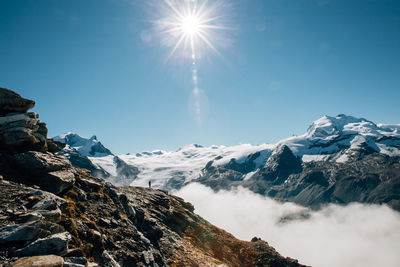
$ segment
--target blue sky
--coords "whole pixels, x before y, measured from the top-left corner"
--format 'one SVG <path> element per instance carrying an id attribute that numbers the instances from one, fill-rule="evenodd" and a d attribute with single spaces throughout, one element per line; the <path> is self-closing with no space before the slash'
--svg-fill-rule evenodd
<path id="1" fill-rule="evenodd" d="M 96 134 L 101 141 L 114 152 L 122 153 L 156 149 L 174 150 L 186 144 L 195 143 L 202 145 L 276 142 L 293 134 L 302 134 L 311 122 L 326 114 L 332 116 L 342 113 L 366 118 L 375 122 L 400 123 L 400 1 L 378 0 L 280 0 L 224 1 L 229 6 L 220 10 L 230 29 L 221 34 L 217 44 L 221 57 L 209 50 L 197 64 L 199 87 L 204 93 L 207 104 L 200 125 L 194 117 L 190 106 L 193 87 L 190 62 L 176 58 L 166 60 L 171 48 L 162 46 L 150 20 L 157 18 L 156 6 L 149 6 L 147 1 L 123 0 L 39 0 L 0 0 L 0 86 L 15 90 L 23 96 L 37 101 L 35 110 L 48 125 L 50 137 L 70 130 L 85 136 Z"/>

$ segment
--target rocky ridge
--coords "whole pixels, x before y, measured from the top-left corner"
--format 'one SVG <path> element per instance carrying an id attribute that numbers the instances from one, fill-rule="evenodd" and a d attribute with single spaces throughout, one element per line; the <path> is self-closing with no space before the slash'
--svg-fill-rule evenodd
<path id="1" fill-rule="evenodd" d="M 295 260 L 283 257 L 265 242 L 256 238 L 250 242 L 238 240 L 228 233 L 212 225 L 194 213 L 194 207 L 180 198 L 170 195 L 165 191 L 148 188 L 118 187 L 90 175 L 88 171 L 74 167 L 64 157 L 53 154 L 62 147 L 46 137 L 45 125 L 37 120 L 37 116 L 27 115 L 27 111 L 34 106 L 33 101 L 27 100 L 7 89 L 0 89 L 1 138 L 0 175 L 0 266 L 32 266 L 104 266 L 108 267 L 129 266 L 302 266 Z M 14 115 L 22 115 L 22 123 Z"/>

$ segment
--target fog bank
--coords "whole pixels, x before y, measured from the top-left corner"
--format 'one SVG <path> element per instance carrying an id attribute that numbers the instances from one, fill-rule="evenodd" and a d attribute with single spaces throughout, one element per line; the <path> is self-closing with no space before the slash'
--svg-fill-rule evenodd
<path id="1" fill-rule="evenodd" d="M 283 255 L 298 259 L 300 263 L 315 266 L 327 267 L 340 266 L 372 266 L 400 266 L 400 214 L 386 206 L 373 205 L 353 204 L 346 206 L 330 205 L 318 211 L 312 211 L 291 203 L 280 203 L 269 198 L 258 195 L 246 189 L 240 188 L 234 191 L 220 191 L 216 193 L 209 188 L 199 184 L 191 184 L 174 193 L 195 205 L 195 212 L 215 225 L 228 231 L 240 239 L 249 240 L 255 236 L 260 237 L 271 245 Z"/>

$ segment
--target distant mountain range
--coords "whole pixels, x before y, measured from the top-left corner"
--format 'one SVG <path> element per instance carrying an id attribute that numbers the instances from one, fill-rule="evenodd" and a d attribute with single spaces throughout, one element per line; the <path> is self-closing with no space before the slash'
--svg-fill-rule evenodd
<path id="1" fill-rule="evenodd" d="M 115 156 L 94 137 L 84 138 L 75 133 L 66 133 L 53 139 L 68 145 L 59 153 L 67 157 L 76 166 L 90 170 L 94 176 L 100 177 L 118 185 L 146 186 L 151 179 L 153 187 L 170 190 L 177 189 L 191 182 L 198 182 L 209 186 L 215 190 L 244 186 L 257 193 L 285 201 L 291 201 L 315 208 L 325 203 L 347 203 L 351 202 L 386 203 L 400 211 L 400 125 L 376 124 L 368 120 L 341 114 L 335 117 L 325 116 L 313 122 L 305 134 L 284 139 L 275 144 L 224 146 L 205 147 L 198 145 L 188 145 L 176 151 L 164 151 L 160 150 Z"/>

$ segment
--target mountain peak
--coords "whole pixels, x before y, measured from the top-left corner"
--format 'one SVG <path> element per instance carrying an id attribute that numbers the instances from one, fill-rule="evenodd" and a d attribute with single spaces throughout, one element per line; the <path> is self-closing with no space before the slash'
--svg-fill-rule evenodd
<path id="1" fill-rule="evenodd" d="M 342 114 L 340 114 L 335 117 L 325 115 L 312 123 L 307 130 L 306 136 L 310 138 L 323 138 L 331 135 L 335 135 L 339 134 L 345 130 L 351 128 L 357 127 L 361 130 L 369 129 L 374 130 L 378 127 L 376 124 L 363 118 L 359 118 Z"/>
<path id="2" fill-rule="evenodd" d="M 89 138 L 83 137 L 76 133 L 72 132 L 67 132 L 67 133 L 59 135 L 53 138 L 56 141 L 67 144 L 70 147 L 76 150 L 80 153 L 86 156 L 93 157 L 101 157 L 111 155 L 113 155 L 109 149 L 105 148 L 101 142 L 97 140 L 96 134 Z"/>

